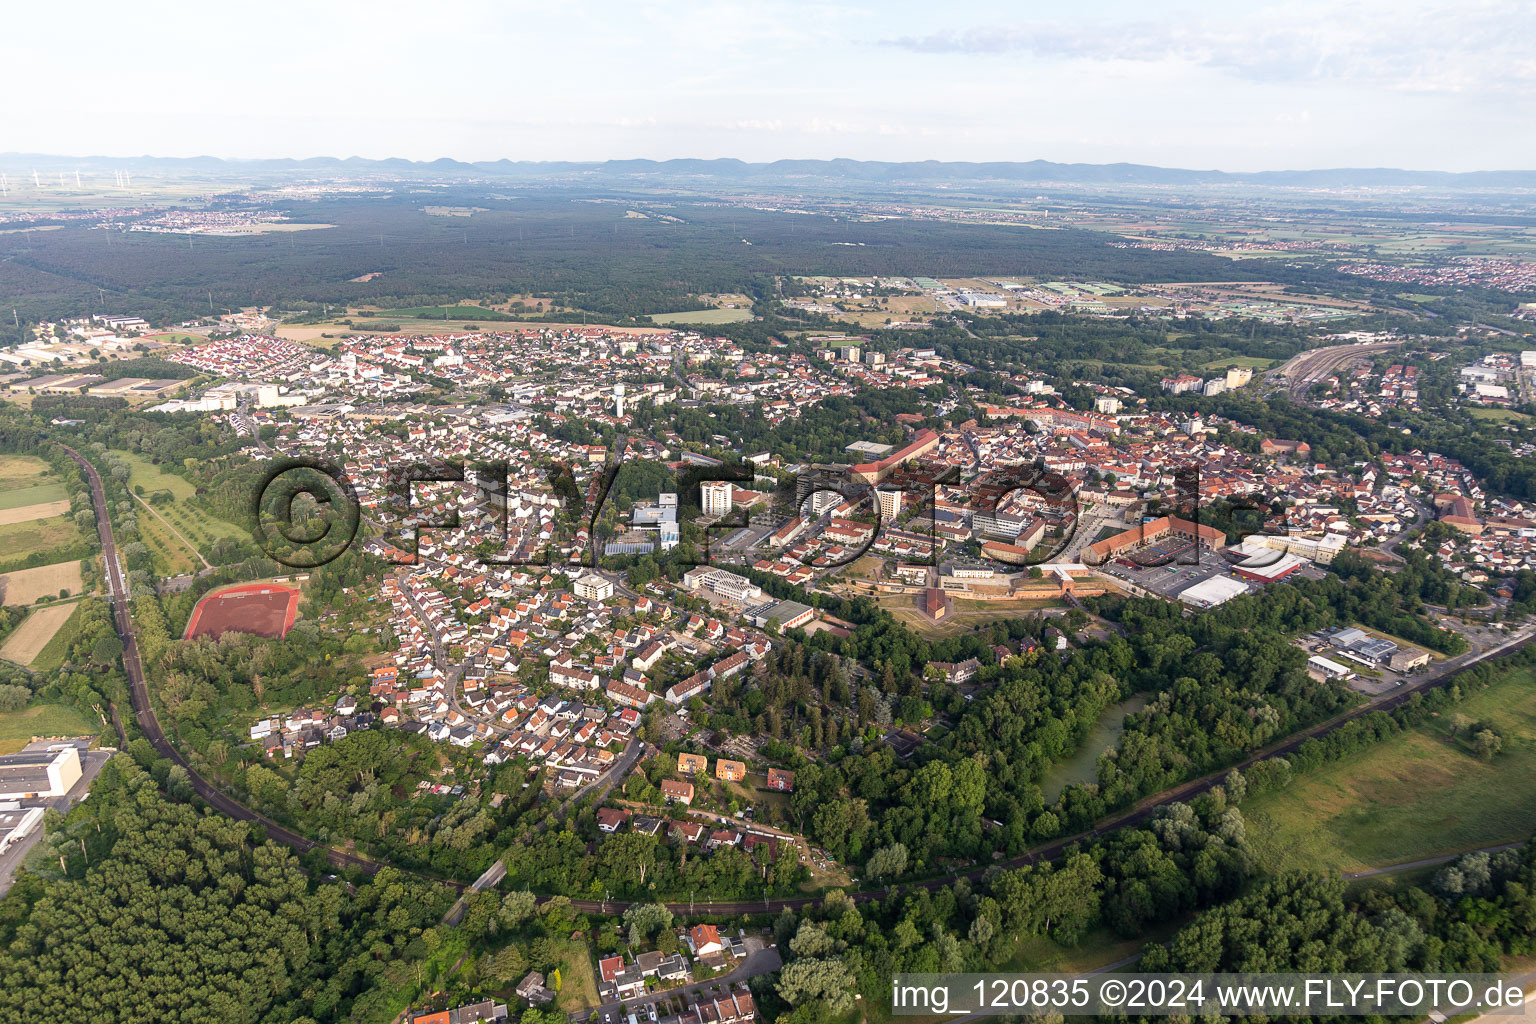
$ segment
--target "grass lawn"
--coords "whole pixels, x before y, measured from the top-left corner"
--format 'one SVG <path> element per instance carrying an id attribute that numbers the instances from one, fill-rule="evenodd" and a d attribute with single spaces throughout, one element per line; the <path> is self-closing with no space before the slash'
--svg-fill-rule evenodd
<path id="1" fill-rule="evenodd" d="M 114 450 L 112 454 L 123 460 L 130 468 L 130 488 L 142 487 L 146 499 L 158 491 L 167 490 L 179 501 L 191 498 L 195 493 L 194 485 L 178 475 L 168 472 L 141 455 L 121 450 Z"/>
<path id="2" fill-rule="evenodd" d="M 1521 423 L 1530 419 L 1528 414 L 1509 409 L 1495 408 L 1472 408 L 1468 410 L 1474 419 L 1487 422 L 1504 423 Z"/>
<path id="3" fill-rule="evenodd" d="M 1248 800 L 1242 805 L 1251 844 L 1267 868 L 1354 871 L 1397 864 L 1530 837 L 1536 817 L 1536 670 L 1511 668 L 1491 687 L 1460 704 L 1454 711 L 1293 782 L 1287 789 Z M 1475 758 L 1462 738 L 1451 738 L 1451 716 L 1456 713 L 1492 723 L 1503 739 L 1503 751 L 1488 763 Z"/>
<path id="4" fill-rule="evenodd" d="M 0 525 L 0 549 L 6 562 L 12 563 L 37 552 L 46 552 L 73 544 L 81 540 L 81 534 L 72 518 L 64 516 Z"/>
<path id="5" fill-rule="evenodd" d="M 595 1007 L 600 1004 L 597 988 L 596 972 L 592 954 L 585 943 L 568 938 L 550 943 L 551 954 L 558 961 L 562 984 L 559 995 L 553 1005 L 559 1009 L 568 1012 Z"/>
<path id="6" fill-rule="evenodd" d="M 70 616 L 31 661 L 30 667 L 38 671 L 52 671 L 58 669 L 63 664 L 68 647 L 74 636 L 78 627 L 79 611 L 84 602 L 78 600 Z"/>
<path id="7" fill-rule="evenodd" d="M 1202 366 L 1207 369 L 1223 369 L 1234 366 L 1244 366 L 1251 367 L 1257 370 L 1266 370 L 1278 364 L 1278 360 L 1260 357 L 1244 356 L 1238 355 L 1210 361 Z"/>
<path id="8" fill-rule="evenodd" d="M 36 736 L 95 736 L 100 730 L 100 722 L 93 723 L 73 707 L 54 704 L 45 704 L 28 707 L 19 711 L 0 714 L 0 755 L 18 752 Z"/>

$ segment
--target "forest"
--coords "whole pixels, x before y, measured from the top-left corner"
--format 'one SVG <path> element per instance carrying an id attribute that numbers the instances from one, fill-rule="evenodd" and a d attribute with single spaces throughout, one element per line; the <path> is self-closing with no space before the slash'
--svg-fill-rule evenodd
<path id="1" fill-rule="evenodd" d="M 454 305 L 464 300 L 506 301 L 517 295 L 547 296 L 558 304 L 622 318 L 693 307 L 698 294 L 746 290 L 762 275 L 926 275 L 939 277 L 1006 274 L 1133 281 L 1263 279 L 1277 270 L 1204 254 L 1116 249 L 1111 236 L 1077 229 L 1052 230 L 905 220 L 861 220 L 822 215 L 796 215 L 680 199 L 667 205 L 667 217 L 626 218 L 625 211 L 648 197 L 608 191 L 563 192 L 556 188 L 483 190 L 465 186 L 434 190 L 432 202 L 479 207 L 472 218 L 438 218 L 424 213 L 420 197 L 405 194 L 290 201 L 284 210 L 294 222 L 334 225 L 323 229 L 235 238 L 174 236 L 62 226 L 58 230 L 0 235 L 0 299 L 34 318 L 114 311 L 170 321 L 208 312 L 213 309 L 258 305 L 298 312 L 326 304 L 383 308 Z"/>

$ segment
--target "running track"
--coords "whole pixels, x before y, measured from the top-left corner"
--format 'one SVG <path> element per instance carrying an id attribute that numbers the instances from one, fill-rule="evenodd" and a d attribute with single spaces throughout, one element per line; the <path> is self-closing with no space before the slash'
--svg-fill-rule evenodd
<path id="1" fill-rule="evenodd" d="M 141 730 L 159 755 L 186 769 L 195 793 L 213 808 L 237 820 L 262 825 L 268 837 L 304 855 L 321 848 L 329 862 L 338 869 L 356 869 L 371 875 L 386 865 L 330 848 L 281 826 L 235 800 L 201 776 L 167 739 L 152 709 L 130 617 L 127 593 L 118 562 L 102 484 L 96 468 L 72 449 L 60 445 L 81 467 L 88 478 L 106 565 L 114 623 L 124 646 L 124 659 L 135 715 Z M 1067 847 L 1089 838 L 1146 822 L 1160 805 L 1185 801 L 1218 785 L 1230 767 L 1164 791 L 1088 831 L 1040 846 L 1010 860 L 908 884 L 901 887 L 937 890 L 960 878 L 975 880 L 993 866 L 1013 868 L 1059 857 Z M 1293 752 L 1307 739 L 1321 736 L 1373 711 L 1397 708 L 1415 693 L 1445 685 L 1467 668 L 1488 658 L 1521 649 L 1536 640 L 1535 636 L 1493 647 L 1443 675 L 1424 678 L 1385 701 L 1363 705 L 1343 715 L 1292 735 L 1286 740 L 1258 752 L 1233 767 L 1244 769 L 1260 760 Z M 820 896 L 740 901 L 697 901 L 666 904 L 675 914 L 741 914 L 803 908 L 823 902 Z M 570 904 L 583 912 L 618 915 L 632 905 L 627 902 L 571 899 Z M 849 893 L 857 903 L 884 897 L 890 888 Z M 407 874 L 444 884 L 462 893 L 469 885 L 399 869 Z"/>

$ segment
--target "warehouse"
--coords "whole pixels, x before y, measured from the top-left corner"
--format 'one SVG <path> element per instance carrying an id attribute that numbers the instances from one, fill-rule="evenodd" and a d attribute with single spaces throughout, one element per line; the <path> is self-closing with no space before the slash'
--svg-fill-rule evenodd
<path id="1" fill-rule="evenodd" d="M 1193 608 L 1202 609 L 1215 607 L 1250 591 L 1248 585 L 1240 581 L 1222 576 L 1214 576 L 1186 589 L 1178 595 L 1179 601 Z"/>
<path id="2" fill-rule="evenodd" d="M 12 800 L 64 796 L 81 777 L 82 772 L 79 751 L 75 746 L 69 745 L 52 750 L 36 751 L 0 756 L 0 800 Z"/>

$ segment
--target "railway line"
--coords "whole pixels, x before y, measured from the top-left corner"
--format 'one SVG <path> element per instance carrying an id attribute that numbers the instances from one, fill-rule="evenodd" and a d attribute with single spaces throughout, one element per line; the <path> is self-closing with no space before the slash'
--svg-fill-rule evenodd
<path id="1" fill-rule="evenodd" d="M 240 803 L 199 774 L 168 740 L 153 709 L 130 615 L 129 596 L 117 554 L 102 483 L 96 468 L 72 449 L 60 445 L 81 467 L 88 479 L 106 566 L 113 620 L 124 648 L 123 656 L 136 722 L 157 753 L 187 771 L 194 792 L 212 808 L 234 819 L 263 826 L 268 837 L 304 855 L 320 849 L 333 867 L 373 874 L 387 865 L 326 846 L 279 824 Z M 993 867 L 1015 868 L 1059 857 L 1068 847 L 1117 830 L 1143 824 L 1163 805 L 1186 801 L 1217 786 L 1231 768 L 1244 769 L 1262 760 L 1295 752 L 1305 740 L 1320 737 L 1374 711 L 1396 709 L 1417 694 L 1451 682 L 1465 669 L 1490 658 L 1522 649 L 1536 640 L 1536 635 L 1515 639 L 1465 657 L 1459 664 L 1447 664 L 1442 672 L 1421 678 L 1390 697 L 1367 703 L 1258 751 L 1240 763 L 1156 794 L 1089 830 L 1038 846 L 1008 860 L 892 887 L 859 891 L 848 894 L 856 903 L 883 898 L 892 888 L 936 890 L 962 878 L 974 880 Z M 695 900 L 665 904 L 677 915 L 770 913 L 785 909 L 798 910 L 822 902 L 822 895 L 723 901 Z M 588 913 L 620 914 L 633 904 L 628 901 L 570 899 L 571 906 Z M 408 875 L 448 886 L 461 894 L 477 886 L 397 868 Z M 554 897 L 540 895 L 540 903 Z"/>

